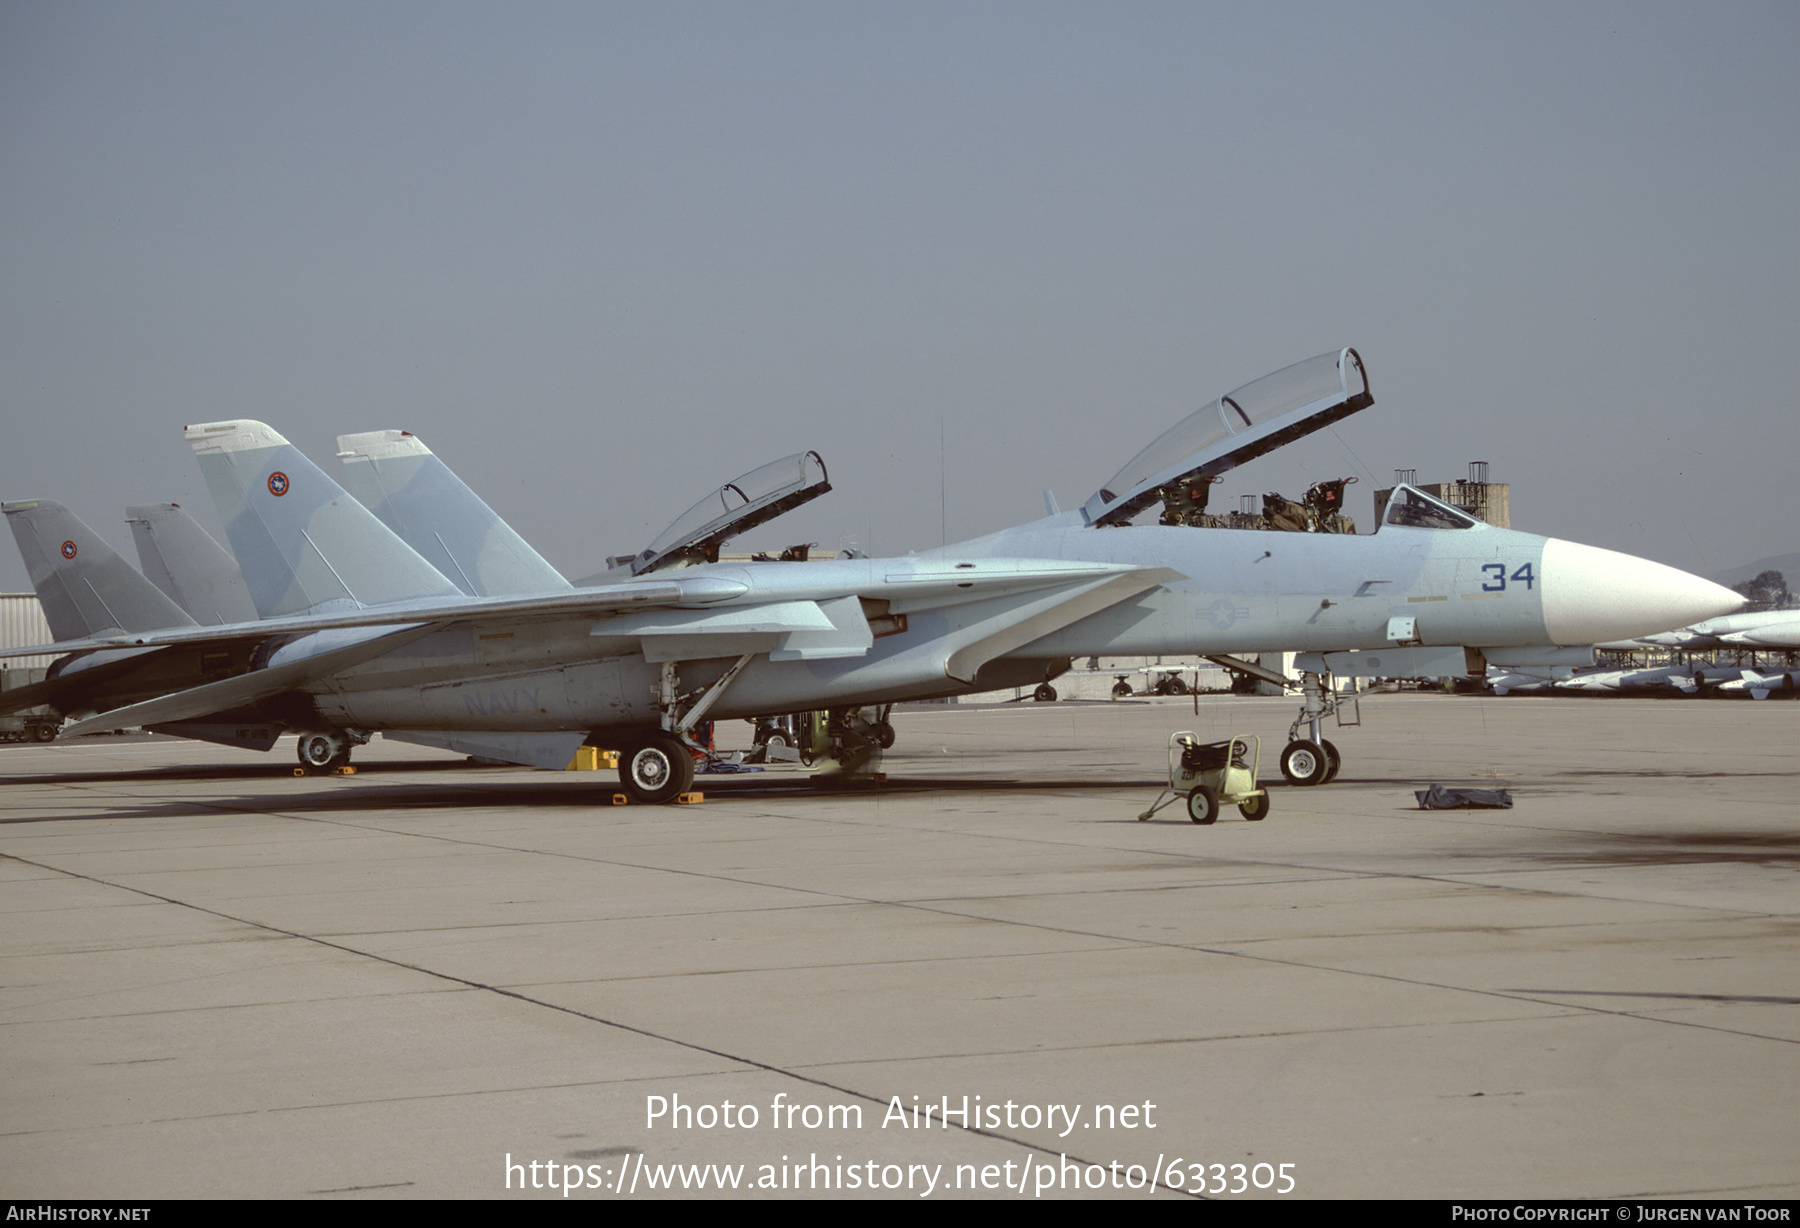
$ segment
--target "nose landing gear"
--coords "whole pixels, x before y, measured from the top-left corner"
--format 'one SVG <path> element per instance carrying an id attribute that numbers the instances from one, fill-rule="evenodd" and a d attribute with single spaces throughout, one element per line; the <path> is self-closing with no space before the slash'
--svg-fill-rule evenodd
<path id="1" fill-rule="evenodd" d="M 1322 736 L 1322 722 L 1325 717 L 1335 715 L 1340 726 L 1360 724 L 1355 695 L 1340 695 L 1330 687 L 1328 675 L 1309 671 L 1302 674 L 1303 705 L 1299 715 L 1288 731 L 1289 742 L 1282 752 L 1279 761 L 1281 772 L 1289 784 L 1300 786 L 1327 784 L 1338 775 L 1342 762 L 1339 750 Z M 1308 736 L 1300 736 L 1303 725 Z"/>

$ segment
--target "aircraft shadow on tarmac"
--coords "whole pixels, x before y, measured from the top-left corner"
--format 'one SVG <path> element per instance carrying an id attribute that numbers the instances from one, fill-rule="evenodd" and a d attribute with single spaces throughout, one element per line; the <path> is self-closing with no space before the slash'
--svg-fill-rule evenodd
<path id="1" fill-rule="evenodd" d="M 294 785 L 284 771 L 264 766 L 171 766 L 133 771 L 112 770 L 29 776 L 30 783 L 49 785 L 254 781 L 268 785 L 267 791 L 244 795 L 146 800 L 139 804 L 109 799 L 94 816 L 42 815 L 0 818 L 0 824 L 130 816 L 153 817 L 205 812 L 360 813 L 385 811 L 456 810 L 496 805 L 553 809 L 613 810 L 613 796 L 622 792 L 607 776 L 560 775 L 455 761 L 423 763 L 411 760 L 390 764 L 373 761 L 358 764 L 355 778 L 311 777 Z M 1090 776 L 1062 780 L 965 777 L 920 777 L 829 787 L 814 785 L 812 776 L 785 775 L 737 774 L 700 777 L 696 784 L 711 804 L 745 800 L 952 795 L 975 792 L 1030 793 L 1157 790 L 1164 781 L 1154 777 L 1097 782 Z M 379 778 L 387 770 L 414 776 L 428 773 L 444 782 L 383 783 Z M 463 772 L 504 772 L 499 778 L 452 780 Z"/>
<path id="2" fill-rule="evenodd" d="M 265 764 L 173 766 L 134 771 L 113 770 L 29 776 L 36 784 L 96 784 L 255 781 L 267 788 L 234 796 L 104 801 L 88 816 L 54 813 L 0 818 L 0 824 L 78 821 L 84 818 L 169 817 L 208 813 L 358 814 L 463 810 L 497 805 L 557 810 L 612 811 L 616 789 L 606 777 L 490 767 L 456 760 L 379 762 L 360 764 L 355 778 L 312 777 L 299 784 Z M 1541 862 L 1560 865 L 1666 865 L 1729 862 L 1787 865 L 1800 861 L 1800 833 L 1710 827 L 1641 833 L 1533 828 Z M 819 788 L 808 775 L 747 773 L 700 777 L 707 806 L 729 807 L 733 801 L 953 796 L 977 793 L 995 795 L 1153 793 L 1167 783 L 1159 777 L 1097 781 L 1092 777 L 1026 779 L 912 775 L 879 783 Z M 1657 775 L 1700 778 L 1744 773 L 1659 773 L 1583 770 L 1563 772 L 1528 787 L 1513 811 L 1421 812 L 1410 805 L 1411 791 L 1426 782 L 1417 777 L 1365 778 L 1336 782 L 1331 790 L 1360 795 L 1364 808 L 1372 791 L 1401 789 L 1409 804 L 1394 807 L 1400 813 L 1481 820 L 1540 806 L 1553 813 L 1556 776 L 1604 777 Z M 1330 792 L 1293 788 L 1278 778 L 1260 782 L 1278 795 L 1328 797 Z M 1079 821 L 1137 825 L 1135 813 L 1084 815 Z M 1467 851 L 1432 849 L 1434 857 L 1485 859 L 1494 855 L 1491 848 Z M 387 771 L 435 779 L 385 783 L 378 778 Z M 502 771 L 506 775 L 456 780 L 458 774 Z M 1341 821 L 1313 810 L 1304 817 L 1317 821 Z M 1282 818 L 1278 804 L 1270 821 Z M 1186 828 L 1184 817 L 1169 820 Z"/>
<path id="3" fill-rule="evenodd" d="M 1735 830 L 1710 828 L 1703 830 L 1688 830 L 1642 833 L 1582 831 L 1564 833 L 1543 851 L 1546 859 L 1573 864 L 1600 864 L 1629 866 L 1722 863 L 1789 865 L 1800 861 L 1800 833 Z M 1583 848 L 1570 847 L 1579 841 Z"/>

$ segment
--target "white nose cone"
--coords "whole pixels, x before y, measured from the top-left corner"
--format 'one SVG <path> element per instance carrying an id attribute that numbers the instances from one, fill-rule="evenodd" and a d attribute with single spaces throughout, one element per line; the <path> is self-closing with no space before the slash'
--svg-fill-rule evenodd
<path id="1" fill-rule="evenodd" d="M 1676 629 L 1738 609 L 1746 599 L 1727 588 L 1674 568 L 1620 553 L 1556 539 L 1546 539 L 1543 552 L 1542 605 L 1545 627 L 1553 644 L 1571 646 L 1626 639 Z"/>

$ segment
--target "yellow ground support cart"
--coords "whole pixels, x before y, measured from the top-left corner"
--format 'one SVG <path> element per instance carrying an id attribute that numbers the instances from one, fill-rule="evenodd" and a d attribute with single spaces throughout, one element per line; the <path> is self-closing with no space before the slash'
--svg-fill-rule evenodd
<path id="1" fill-rule="evenodd" d="M 1222 805 L 1236 804 L 1246 820 L 1261 821 L 1270 811 L 1270 798 L 1257 784 L 1260 761 L 1260 739 L 1254 735 L 1239 735 L 1222 742 L 1202 743 L 1191 730 L 1171 734 L 1169 742 L 1169 785 L 1138 819 L 1142 822 L 1178 798 L 1185 797 L 1190 821 L 1204 825 L 1215 823 Z"/>

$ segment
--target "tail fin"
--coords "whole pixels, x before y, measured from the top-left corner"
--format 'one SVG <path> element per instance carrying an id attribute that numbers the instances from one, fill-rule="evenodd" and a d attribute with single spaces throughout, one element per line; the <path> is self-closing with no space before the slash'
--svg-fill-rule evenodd
<path id="1" fill-rule="evenodd" d="M 405 542 L 465 592 L 475 596 L 501 596 L 569 590 L 570 584 L 415 436 L 406 431 L 388 430 L 337 437 L 345 487 Z"/>
<path id="2" fill-rule="evenodd" d="M 164 593 L 203 626 L 255 621 L 258 617 L 236 562 L 192 517 L 175 503 L 133 506 L 126 510 L 143 573 Z"/>
<path id="3" fill-rule="evenodd" d="M 144 631 L 194 625 L 194 621 L 151 582 L 134 569 L 84 523 L 58 502 L 39 500 L 1 504 L 54 636 L 61 641 L 120 631 Z"/>
<path id="4" fill-rule="evenodd" d="M 457 588 L 272 428 L 258 422 L 241 420 L 188 426 L 185 433 L 197 456 L 254 605 L 264 618 L 307 612 L 327 603 L 346 601 L 369 607 L 417 598 L 459 596 Z"/>

